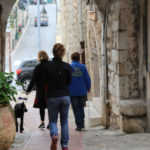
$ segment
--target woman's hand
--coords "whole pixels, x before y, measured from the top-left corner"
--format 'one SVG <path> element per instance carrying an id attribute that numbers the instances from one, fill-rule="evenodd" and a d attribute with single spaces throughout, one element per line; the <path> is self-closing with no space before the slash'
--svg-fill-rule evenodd
<path id="1" fill-rule="evenodd" d="M 29 95 L 31 93 L 29 92 L 25 92 L 26 95 Z"/>

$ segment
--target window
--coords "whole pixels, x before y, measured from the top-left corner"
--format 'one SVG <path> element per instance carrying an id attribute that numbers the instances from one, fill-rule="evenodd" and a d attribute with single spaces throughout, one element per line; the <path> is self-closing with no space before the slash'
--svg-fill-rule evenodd
<path id="1" fill-rule="evenodd" d="M 36 67 L 39 63 L 40 62 L 34 61 L 32 61 L 32 67 Z"/>
<path id="2" fill-rule="evenodd" d="M 32 61 L 28 61 L 27 63 L 26 61 L 22 67 L 25 67 L 23 68 L 28 67 L 32 67 Z"/>

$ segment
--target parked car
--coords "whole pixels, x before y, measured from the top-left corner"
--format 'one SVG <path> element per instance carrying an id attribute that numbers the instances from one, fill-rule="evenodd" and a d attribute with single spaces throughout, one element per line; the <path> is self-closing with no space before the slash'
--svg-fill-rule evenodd
<path id="1" fill-rule="evenodd" d="M 37 4 L 37 0 L 30 0 L 30 4 L 36 5 Z M 46 0 L 40 0 L 40 4 L 46 4 Z"/>
<path id="2" fill-rule="evenodd" d="M 44 16 L 46 17 L 41 17 L 40 20 L 40 26 L 48 26 L 48 17 Z M 37 27 L 37 19 L 39 18 L 35 17 L 34 22 L 34 26 Z"/>
<path id="3" fill-rule="evenodd" d="M 31 80 L 31 79 L 33 72 L 33 71 L 38 64 L 38 63 L 37 59 L 33 59 L 31 60 L 27 60 L 23 61 L 19 67 L 16 72 L 17 74 L 17 80 L 21 82 L 22 83 L 22 87 L 24 91 L 25 90 L 26 91 Z"/>

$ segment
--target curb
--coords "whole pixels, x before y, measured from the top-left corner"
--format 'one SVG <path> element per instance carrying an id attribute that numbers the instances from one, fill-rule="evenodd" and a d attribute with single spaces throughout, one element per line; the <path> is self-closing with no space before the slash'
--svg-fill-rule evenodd
<path id="1" fill-rule="evenodd" d="M 24 150 L 25 146 L 26 148 L 29 143 L 32 137 L 32 132 L 30 132 L 27 128 L 27 132 L 19 133 L 20 132 L 17 133 L 14 141 L 9 149 L 10 150 Z"/>

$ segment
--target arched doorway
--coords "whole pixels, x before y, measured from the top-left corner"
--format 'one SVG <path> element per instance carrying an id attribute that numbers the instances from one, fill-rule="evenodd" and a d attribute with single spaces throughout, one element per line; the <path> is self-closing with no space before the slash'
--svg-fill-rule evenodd
<path id="1" fill-rule="evenodd" d="M 91 93 L 92 96 L 90 100 L 93 101 L 94 109 L 98 110 L 98 117 L 94 114 L 95 116 L 93 117 L 97 117 L 99 121 L 100 120 L 102 107 L 101 102 L 101 98 L 99 97 L 103 94 L 100 93 L 100 77 L 102 68 L 101 67 L 100 53 L 101 49 L 101 35 L 102 23 L 99 18 L 99 12 L 98 15 L 96 14 L 98 18 L 98 21 L 95 20 L 94 23 L 92 20 L 89 24 L 88 30 L 85 26 L 85 32 L 89 32 L 89 37 L 86 39 L 85 39 L 88 44 L 89 41 L 89 46 L 87 46 L 87 52 L 86 52 L 88 56 L 87 59 L 87 63 L 88 61 L 90 65 L 89 66 L 91 67 L 88 67 L 90 72 L 91 72 L 92 79 L 93 89 Z M 66 46 L 68 44 L 67 48 L 72 49 L 72 51 L 68 53 L 68 57 L 70 53 L 74 51 L 80 51 L 80 46 L 78 29 L 78 19 L 77 15 L 73 15 L 76 17 L 72 18 L 71 17 L 67 20 L 72 20 L 70 19 L 77 21 L 77 23 L 75 22 L 71 23 L 74 24 L 76 24 L 76 27 L 72 30 L 75 30 L 78 32 L 73 32 L 73 36 L 74 40 L 72 41 L 70 40 L 71 36 L 71 34 L 70 33 L 67 37 L 65 42 Z M 68 28 L 69 29 L 71 33 L 72 31 L 71 27 L 69 26 L 70 24 L 66 21 L 62 22 L 67 26 L 65 26 L 65 30 L 66 32 Z M 69 13 L 70 10 L 70 6 L 66 8 Z M 89 9 L 86 13 L 86 15 L 89 13 L 91 13 Z M 65 17 L 67 18 L 70 14 L 68 13 Z M 88 15 L 86 19 L 85 17 L 85 21 L 88 17 Z M 75 8 L 76 10 L 77 13 L 77 8 Z M 11 11 L 9 11 L 8 16 L 10 12 Z M 12 6 L 8 6 L 11 7 L 12 9 Z M 34 34 L 34 31 L 30 31 L 33 32 Z M 63 1 L 66 2 L 68 1 Z M 71 13 L 73 13 L 72 11 Z M 23 53 L 22 54 L 23 56 Z"/>

